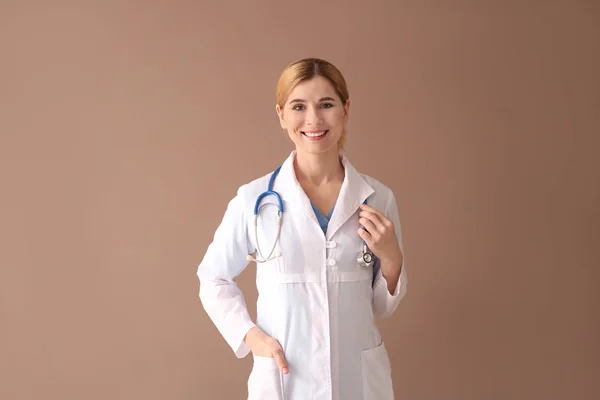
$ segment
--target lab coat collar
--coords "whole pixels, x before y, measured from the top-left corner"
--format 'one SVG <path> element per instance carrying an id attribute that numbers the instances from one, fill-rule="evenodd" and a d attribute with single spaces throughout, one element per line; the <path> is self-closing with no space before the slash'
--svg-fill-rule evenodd
<path id="1" fill-rule="evenodd" d="M 329 222 L 326 236 L 328 241 L 336 232 L 352 215 L 359 210 L 359 206 L 374 192 L 373 188 L 369 185 L 358 171 L 354 168 L 345 155 L 341 154 L 340 156 L 343 167 L 344 165 L 345 176 L 333 213 Z M 313 220 L 318 226 L 318 221 L 315 215 L 308 197 L 297 180 L 294 169 L 294 161 L 296 156 L 296 152 L 294 149 L 282 165 L 281 170 L 275 180 L 273 190 L 279 192 L 284 202 L 284 215 L 287 213 L 302 213 Z"/>

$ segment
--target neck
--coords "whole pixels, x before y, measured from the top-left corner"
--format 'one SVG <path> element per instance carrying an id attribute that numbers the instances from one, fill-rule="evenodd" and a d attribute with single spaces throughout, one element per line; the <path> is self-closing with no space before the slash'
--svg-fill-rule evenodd
<path id="1" fill-rule="evenodd" d="M 343 182 L 345 174 L 337 148 L 325 153 L 316 154 L 301 152 L 297 152 L 294 162 L 294 167 L 297 178 L 299 182 L 307 182 L 316 186 L 324 184 L 336 182 L 340 183 Z"/>

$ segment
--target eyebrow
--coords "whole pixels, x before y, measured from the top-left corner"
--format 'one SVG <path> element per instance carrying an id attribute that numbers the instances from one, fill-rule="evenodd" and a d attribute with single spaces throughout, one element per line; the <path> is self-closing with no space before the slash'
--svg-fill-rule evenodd
<path id="1" fill-rule="evenodd" d="M 331 97 L 324 97 L 320 99 L 319 102 L 328 101 L 335 101 L 335 99 Z M 301 103 L 306 102 L 305 100 L 301 99 L 294 99 L 289 102 L 290 104 L 295 103 Z"/>

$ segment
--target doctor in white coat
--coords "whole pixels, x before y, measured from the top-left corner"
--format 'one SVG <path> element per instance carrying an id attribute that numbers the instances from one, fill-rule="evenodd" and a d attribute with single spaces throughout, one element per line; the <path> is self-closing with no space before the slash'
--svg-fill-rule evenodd
<path id="1" fill-rule="evenodd" d="M 197 272 L 200 283 L 200 298 L 205 311 L 239 359 L 252 352 L 254 363 L 248 381 L 248 398 L 255 400 L 348 400 L 369 399 L 386 400 L 394 398 L 389 357 L 373 317 L 391 315 L 406 292 L 407 281 L 397 204 L 393 192 L 382 183 L 357 171 L 342 152 L 350 103 L 345 80 L 337 67 L 321 59 L 303 59 L 288 65 L 281 75 L 276 90 L 276 109 L 280 123 L 295 145 L 295 149 L 283 163 L 280 169 L 241 186 L 231 201 Z M 250 318 L 242 293 L 234 280 L 247 266 L 249 260 L 255 260 L 258 295 L 256 322 Z M 257 198 L 268 189 L 269 181 L 282 200 L 281 225 L 278 225 L 279 201 L 275 195 L 264 196 L 256 208 Z M 365 251 L 373 255 L 371 262 L 362 262 Z"/>

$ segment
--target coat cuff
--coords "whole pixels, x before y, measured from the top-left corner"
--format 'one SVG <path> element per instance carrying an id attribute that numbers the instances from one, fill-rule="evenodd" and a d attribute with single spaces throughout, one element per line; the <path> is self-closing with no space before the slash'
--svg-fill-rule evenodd
<path id="1" fill-rule="evenodd" d="M 374 287 L 374 302 L 378 310 L 380 310 L 380 315 L 385 316 L 390 315 L 395 309 L 406 292 L 407 277 L 406 274 L 406 266 L 404 260 L 403 261 L 400 274 L 394 292 L 390 293 L 388 289 L 388 283 L 386 279 L 383 275 L 381 269 L 377 272 Z"/>
<path id="2" fill-rule="evenodd" d="M 249 354 L 250 350 L 244 341 L 244 339 L 249 330 L 256 326 L 252 321 L 245 321 L 236 333 L 231 339 L 229 343 L 237 358 L 243 358 Z"/>

